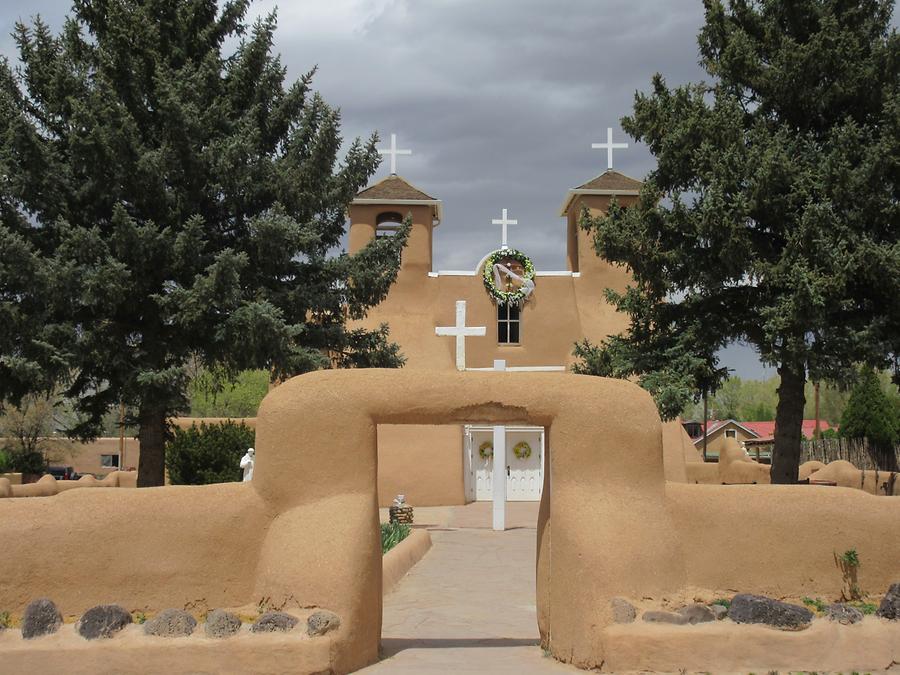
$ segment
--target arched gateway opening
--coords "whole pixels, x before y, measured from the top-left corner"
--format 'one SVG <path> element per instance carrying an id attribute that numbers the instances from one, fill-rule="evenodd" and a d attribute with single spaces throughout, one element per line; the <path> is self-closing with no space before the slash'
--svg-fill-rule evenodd
<path id="1" fill-rule="evenodd" d="M 609 598 L 618 594 L 658 592 L 682 585 L 683 565 L 665 504 L 660 428 L 653 403 L 645 392 L 626 382 L 553 373 L 460 373 L 372 370 L 323 372 L 293 379 L 270 393 L 260 411 L 256 444 L 271 450 L 259 458 L 254 482 L 261 496 L 281 512 L 270 528 L 260 559 L 256 593 L 268 597 L 302 596 L 305 602 L 331 608 L 343 617 L 337 661 L 340 671 L 357 668 L 377 660 L 382 618 L 381 551 L 371 533 L 378 527 L 377 470 L 377 425 L 432 424 L 502 425 L 546 428 L 551 454 L 537 523 L 536 560 L 537 616 L 542 642 L 557 658 L 582 664 L 603 661 L 597 628 L 610 622 Z M 323 522 L 332 528 L 329 537 L 322 537 Z M 622 553 L 640 550 L 640 558 Z M 303 480 L 304 490 L 296 490 L 297 480 Z M 285 543 L 287 531 L 295 543 Z M 298 557 L 311 562 L 299 566 Z"/>

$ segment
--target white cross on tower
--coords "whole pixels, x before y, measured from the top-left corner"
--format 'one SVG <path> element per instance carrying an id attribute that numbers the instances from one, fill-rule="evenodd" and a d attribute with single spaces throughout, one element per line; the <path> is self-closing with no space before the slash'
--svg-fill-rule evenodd
<path id="1" fill-rule="evenodd" d="M 516 225 L 519 223 L 514 219 L 508 219 L 508 210 L 505 208 L 502 209 L 502 219 L 492 219 L 492 225 L 502 225 L 501 249 L 508 249 L 507 239 L 508 237 L 508 231 L 507 229 L 508 225 Z"/>
<path id="2" fill-rule="evenodd" d="M 458 371 L 465 371 L 466 367 L 465 362 L 465 337 L 470 336 L 486 336 L 486 327 L 466 327 L 466 301 L 459 299 L 456 303 L 456 322 L 455 326 L 445 327 L 436 327 L 435 330 L 437 336 L 454 336 L 456 339 L 456 366 Z"/>
<path id="3" fill-rule="evenodd" d="M 607 143 L 592 143 L 591 147 L 594 149 L 607 149 L 607 168 L 612 170 L 613 162 L 613 149 L 623 149 L 628 147 L 628 143 L 613 143 L 612 136 L 613 131 L 612 128 L 607 128 Z"/>
<path id="4" fill-rule="evenodd" d="M 382 155 L 390 155 L 390 172 L 392 175 L 396 175 L 396 159 L 397 155 L 411 155 L 412 151 L 408 149 L 397 149 L 396 144 L 396 134 L 392 133 L 391 136 L 391 144 L 389 149 L 378 149 L 378 153 Z"/>

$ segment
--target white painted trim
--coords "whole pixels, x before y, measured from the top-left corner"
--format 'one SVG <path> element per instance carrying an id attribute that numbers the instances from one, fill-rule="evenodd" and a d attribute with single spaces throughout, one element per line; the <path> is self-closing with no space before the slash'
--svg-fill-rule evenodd
<path id="1" fill-rule="evenodd" d="M 564 218 L 567 214 L 570 206 L 575 197 L 579 195 L 619 196 L 640 196 L 640 190 L 621 189 L 623 190 L 599 189 L 580 189 L 574 188 L 569 190 L 560 210 L 559 216 Z"/>
<path id="2" fill-rule="evenodd" d="M 524 366 L 516 367 L 506 367 L 505 370 L 511 372 L 565 372 L 568 368 L 565 366 Z M 491 372 L 496 370 L 496 368 L 476 368 L 468 367 L 464 370 L 468 372 Z"/>
<path id="3" fill-rule="evenodd" d="M 455 270 L 441 270 L 434 272 L 428 272 L 428 276 L 434 278 L 442 276 L 479 276 L 479 271 Z M 536 276 L 541 277 L 567 277 L 580 278 L 581 272 L 574 272 L 566 270 L 549 270 L 547 271 L 536 271 Z M 479 267 L 484 263 L 482 262 Z"/>
<path id="4" fill-rule="evenodd" d="M 519 426 L 509 425 L 505 427 L 509 433 L 532 432 L 542 431 L 545 427 L 537 426 Z M 494 428 L 489 425 L 473 425 L 464 425 L 466 429 L 472 432 L 479 431 L 481 432 L 490 431 Z"/>

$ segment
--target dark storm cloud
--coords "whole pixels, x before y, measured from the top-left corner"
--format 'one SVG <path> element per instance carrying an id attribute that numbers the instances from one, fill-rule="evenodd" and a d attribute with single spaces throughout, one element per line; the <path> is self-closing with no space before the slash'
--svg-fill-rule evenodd
<path id="1" fill-rule="evenodd" d="M 583 0 L 579 1 L 495 0 L 337 0 L 310 2 L 292 0 L 279 3 L 276 47 L 292 81 L 318 64 L 314 86 L 331 105 L 341 107 L 345 139 L 378 131 L 385 145 L 391 132 L 397 133 L 399 147 L 413 149 L 413 157 L 399 157 L 399 174 L 444 202 L 444 220 L 435 233 L 435 269 L 472 269 L 485 253 L 499 245 L 499 227 L 490 224 L 504 206 L 520 224 L 510 228 L 510 243 L 531 255 L 539 269 L 565 269 L 565 224 L 557 214 L 567 189 L 587 180 L 606 169 L 606 152 L 591 149 L 590 143 L 605 140 L 607 126 L 613 127 L 615 140 L 630 142 L 630 149 L 616 152 L 614 168 L 640 179 L 653 166 L 650 155 L 623 135 L 618 119 L 630 113 L 635 90 L 647 91 L 652 75 L 658 71 L 674 84 L 702 79 L 696 37 L 703 18 L 701 0 Z M 2 3 L 0 20 L 5 35 L 16 19 L 40 13 L 57 29 L 69 6 L 68 0 L 35 0 L 25 7 Z M 740 349 L 727 358 L 743 375 L 755 374 L 755 357 Z M 270 12 L 277 3 L 266 1 L 253 4 L 254 17 Z M 0 38 L 2 53 L 14 59 L 13 41 Z M 389 172 L 385 161 L 373 181 Z"/>
<path id="2" fill-rule="evenodd" d="M 445 217 L 435 237 L 435 266 L 439 269 L 471 269 L 499 240 L 499 231 L 489 221 L 505 206 L 520 224 L 511 229 L 511 242 L 531 254 L 539 268 L 562 269 L 565 262 L 564 224 L 557 212 L 567 190 L 606 169 L 605 151 L 591 150 L 591 142 L 605 140 L 606 126 L 613 126 L 618 140 L 626 140 L 617 123 L 629 111 L 635 89 L 645 89 L 657 69 L 674 83 L 698 78 L 696 34 L 702 18 L 701 4 L 692 0 L 662 3 L 658 1 L 546 2 L 512 0 L 433 2 L 417 0 L 406 2 L 289 3 L 280 5 L 277 47 L 293 76 L 318 63 L 315 86 L 332 104 L 341 106 L 347 136 L 366 135 L 376 129 L 383 138 L 396 131 L 400 146 L 414 150 L 413 158 L 399 158 L 399 174 L 444 201 Z M 638 178 L 645 174 L 651 159 L 641 147 L 617 152 L 615 168 Z M 275 5 L 262 2 L 254 10 L 263 14 Z M 388 172 L 385 162 L 378 176 Z"/>

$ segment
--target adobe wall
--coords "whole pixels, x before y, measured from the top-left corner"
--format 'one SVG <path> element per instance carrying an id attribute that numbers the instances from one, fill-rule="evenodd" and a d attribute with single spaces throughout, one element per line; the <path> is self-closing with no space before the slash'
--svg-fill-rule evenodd
<path id="1" fill-rule="evenodd" d="M 378 504 L 383 507 L 389 506 L 397 494 L 405 494 L 407 503 L 416 506 L 456 505 L 465 504 L 463 453 L 463 427 L 458 425 L 446 426 L 424 425 L 379 425 L 377 429 L 378 477 Z"/>
<path id="2" fill-rule="evenodd" d="M 137 481 L 137 472 L 133 471 L 127 472 L 113 471 L 102 479 L 97 479 L 90 475 L 84 476 L 77 480 L 57 480 L 51 475 L 44 475 L 34 483 L 24 484 L 11 484 L 0 476 L 0 498 L 25 497 L 40 497 L 53 496 L 66 491 L 77 488 L 135 488 Z"/>
<path id="3" fill-rule="evenodd" d="M 52 597 L 68 615 L 107 601 L 154 610 L 201 601 L 209 607 L 254 604 L 263 599 L 288 606 L 325 607 L 339 614 L 343 625 L 333 636 L 330 667 L 337 673 L 349 672 L 377 660 L 382 610 L 382 557 L 378 539 L 377 430 L 378 424 L 526 424 L 547 427 L 551 476 L 540 507 L 536 557 L 538 621 L 545 647 L 558 659 L 583 667 L 601 667 L 607 656 L 612 597 L 663 598 L 694 588 L 738 589 L 745 592 L 825 594 L 835 587 L 834 552 L 854 547 L 860 552 L 860 584 L 873 590 L 883 589 L 900 574 L 900 501 L 846 489 L 792 486 L 697 486 L 665 481 L 661 427 L 650 395 L 629 382 L 557 373 L 466 373 L 401 370 L 358 370 L 314 372 L 291 380 L 272 390 L 261 405 L 257 431 L 257 464 L 253 482 L 194 487 L 176 486 L 135 490 L 69 490 L 50 500 L 0 499 L 0 539 L 6 547 L 0 562 L 0 607 L 15 612 L 36 596 Z"/>
<path id="4" fill-rule="evenodd" d="M 572 354 L 575 342 L 586 336 L 595 342 L 627 328 L 627 319 L 602 300 L 604 287 L 612 287 L 621 290 L 627 281 L 625 271 L 609 267 L 603 274 L 597 273 L 590 276 L 543 276 L 538 269 L 535 291 L 522 307 L 520 345 L 498 345 L 497 326 L 497 307 L 485 290 L 480 274 L 462 276 L 415 274 L 401 275 L 392 287 L 386 300 L 371 310 L 366 319 L 358 324 L 372 329 L 382 323 L 389 323 L 391 340 L 397 342 L 407 360 L 405 368 L 415 370 L 455 370 L 455 338 L 435 336 L 434 327 L 455 325 L 455 301 L 467 301 L 466 326 L 486 326 L 486 336 L 466 339 L 466 364 L 472 368 L 490 368 L 495 359 L 505 359 L 508 366 L 570 366 L 574 361 Z"/>

